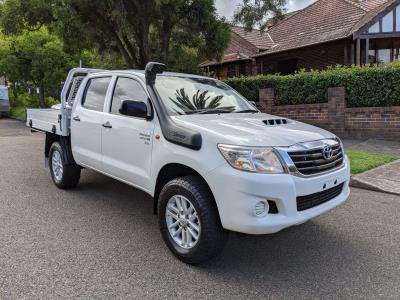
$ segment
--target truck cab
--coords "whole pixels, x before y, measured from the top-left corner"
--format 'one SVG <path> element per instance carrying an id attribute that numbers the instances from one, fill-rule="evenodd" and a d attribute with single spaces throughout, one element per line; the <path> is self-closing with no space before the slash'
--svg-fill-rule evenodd
<path id="1" fill-rule="evenodd" d="M 207 77 L 166 72 L 162 64 L 150 63 L 144 71 L 112 71 L 75 69 L 70 72 L 63 91 L 61 106 L 47 110 L 29 110 L 27 124 L 33 130 L 46 132 L 45 152 L 53 181 L 59 188 L 68 189 L 78 185 L 82 168 L 92 169 L 144 191 L 154 198 L 154 212 L 158 215 L 161 233 L 167 246 L 178 258 L 187 263 L 196 264 L 209 260 L 222 251 L 230 231 L 252 234 L 273 234 L 285 228 L 303 223 L 336 207 L 349 198 L 349 162 L 339 138 L 328 131 L 296 121 L 263 113 L 252 104 L 223 82 Z"/>

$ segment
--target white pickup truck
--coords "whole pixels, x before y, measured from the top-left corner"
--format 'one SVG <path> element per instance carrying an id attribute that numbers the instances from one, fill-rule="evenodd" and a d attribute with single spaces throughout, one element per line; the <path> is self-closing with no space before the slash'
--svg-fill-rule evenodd
<path id="1" fill-rule="evenodd" d="M 165 72 L 165 65 L 150 62 L 144 71 L 110 71 L 86 69 L 74 69 L 70 71 L 62 92 L 60 106 L 49 109 L 30 109 L 27 113 L 27 124 L 32 130 L 46 133 L 45 154 L 53 181 L 61 189 L 73 188 L 78 184 L 82 167 L 92 169 L 142 190 L 154 198 L 154 211 L 158 216 L 162 235 L 168 247 L 178 258 L 187 263 L 196 264 L 206 261 L 220 253 L 226 243 L 228 232 L 233 231 L 249 234 L 272 234 L 288 227 L 301 224 L 332 209 L 345 201 L 349 195 L 350 166 L 341 141 L 332 133 L 303 123 L 262 113 L 252 104 L 227 85 L 217 80 L 199 76 Z"/>

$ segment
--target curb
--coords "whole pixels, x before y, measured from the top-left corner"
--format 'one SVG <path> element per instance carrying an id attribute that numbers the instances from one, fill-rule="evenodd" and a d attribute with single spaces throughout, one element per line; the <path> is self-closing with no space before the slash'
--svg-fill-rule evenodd
<path id="1" fill-rule="evenodd" d="M 399 196 L 400 196 L 400 193 L 393 192 L 382 189 L 374 185 L 364 181 L 351 177 L 350 181 L 350 185 L 351 187 L 363 189 L 388 194 Z"/>

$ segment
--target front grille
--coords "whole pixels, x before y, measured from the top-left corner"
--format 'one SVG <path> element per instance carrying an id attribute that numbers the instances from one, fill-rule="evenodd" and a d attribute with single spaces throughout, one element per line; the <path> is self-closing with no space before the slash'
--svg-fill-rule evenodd
<path id="1" fill-rule="evenodd" d="M 344 157 L 342 149 L 339 144 L 331 145 L 333 157 L 329 159 L 325 159 L 323 154 L 324 150 L 323 147 L 315 149 L 300 151 L 290 152 L 288 153 L 295 165 L 297 169 L 301 174 L 306 175 L 312 175 L 329 171 L 338 167 L 342 165 L 344 161 Z"/>
<path id="2" fill-rule="evenodd" d="M 341 194 L 343 190 L 344 184 L 345 183 L 343 183 L 339 185 L 327 190 L 313 194 L 310 195 L 297 197 L 297 210 L 299 211 L 303 211 L 317 206 L 327 202 L 335 198 Z"/>

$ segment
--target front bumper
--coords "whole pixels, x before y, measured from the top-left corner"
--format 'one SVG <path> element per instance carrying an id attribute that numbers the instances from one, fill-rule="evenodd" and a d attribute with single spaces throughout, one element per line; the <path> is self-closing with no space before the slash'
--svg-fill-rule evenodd
<path id="1" fill-rule="evenodd" d="M 288 174 L 271 175 L 250 173 L 236 170 L 227 164 L 220 167 L 207 174 L 206 179 L 214 195 L 217 204 L 222 225 L 225 229 L 248 234 L 270 234 L 275 233 L 285 228 L 300 224 L 329 211 L 344 202 L 349 196 L 350 166 L 347 156 L 343 168 L 320 176 L 307 178 L 299 177 Z M 344 187 L 340 195 L 327 202 L 301 212 L 297 211 L 297 197 L 314 194 L 334 187 L 343 183 Z M 268 200 L 276 202 L 279 213 L 258 217 L 254 214 L 254 209 L 257 203 Z"/>

